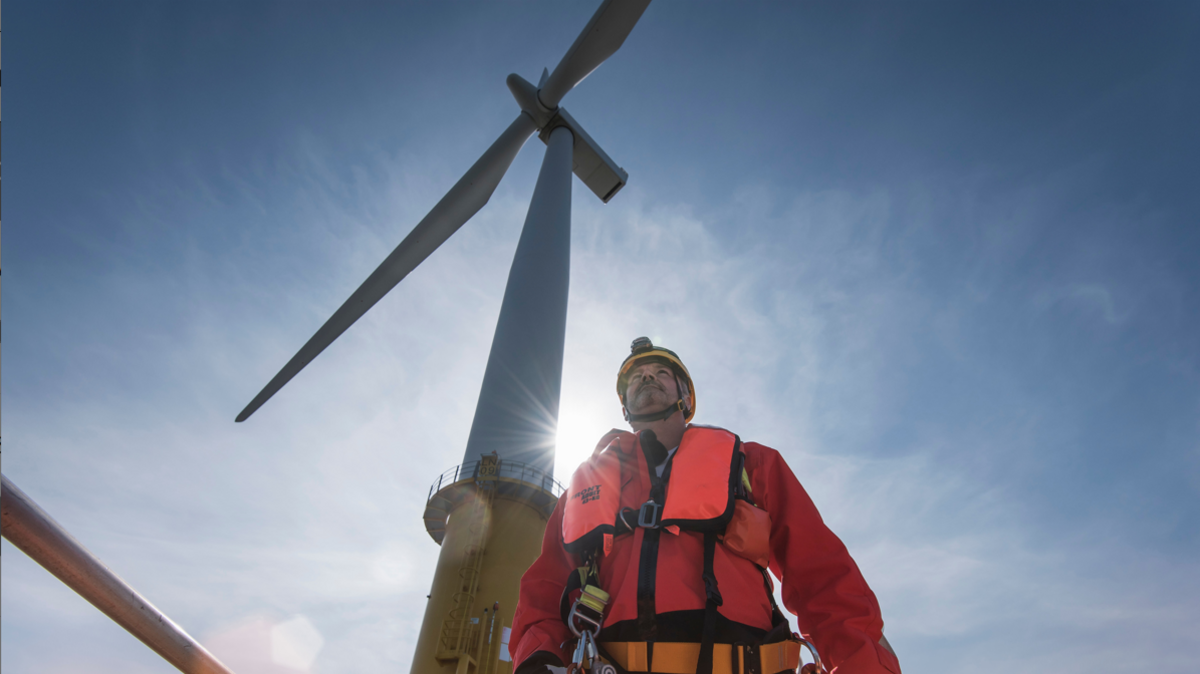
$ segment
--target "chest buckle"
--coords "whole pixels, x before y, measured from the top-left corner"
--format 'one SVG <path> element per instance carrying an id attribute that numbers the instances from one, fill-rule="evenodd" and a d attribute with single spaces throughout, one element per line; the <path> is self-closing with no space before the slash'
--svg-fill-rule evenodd
<path id="1" fill-rule="evenodd" d="M 651 500 L 642 505 L 638 515 L 638 527 L 644 528 L 655 529 L 659 527 L 662 506 Z"/>

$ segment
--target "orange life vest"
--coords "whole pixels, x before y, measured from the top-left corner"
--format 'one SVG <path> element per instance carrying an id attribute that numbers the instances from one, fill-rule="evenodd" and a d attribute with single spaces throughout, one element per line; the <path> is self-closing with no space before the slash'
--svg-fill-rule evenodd
<path id="1" fill-rule="evenodd" d="M 567 494 L 562 521 L 562 541 L 567 552 L 580 554 L 586 566 L 569 575 L 559 606 L 563 619 L 574 631 L 578 611 L 583 611 L 587 622 L 599 628 L 603 623 L 603 603 L 596 605 L 591 613 L 579 608 L 592 585 L 598 584 L 596 564 L 600 557 L 611 552 L 614 535 L 638 527 L 670 530 L 677 535 L 681 529 L 704 534 L 703 573 L 706 600 L 704 622 L 695 669 L 696 674 L 712 674 L 717 610 L 723 603 L 714 568 L 715 548 L 719 540 L 734 553 L 754 562 L 763 574 L 764 585 L 773 608 L 772 622 L 777 626 L 786 626 L 786 620 L 774 603 L 765 569 L 768 560 L 770 521 L 766 512 L 750 504 L 749 483 L 743 483 L 745 457 L 738 437 L 725 429 L 690 425 L 660 478 L 650 466 L 650 499 L 636 512 L 631 507 L 621 511 L 621 452 L 618 438 L 574 471 Z M 575 608 L 567 609 L 573 590 L 584 590 Z M 636 525 L 627 518 L 636 514 Z M 642 433 L 639 443 L 649 441 Z M 654 535 L 657 542 L 658 530 L 645 535 Z"/>
<path id="2" fill-rule="evenodd" d="M 684 435 L 681 443 L 671 459 L 670 476 L 662 503 L 648 501 L 637 514 L 636 526 L 680 529 L 708 533 L 723 533 L 735 513 L 735 497 L 741 480 L 742 460 L 739 438 L 728 430 L 693 425 Z M 621 457 L 615 441 L 579 467 L 572 476 L 562 522 L 564 547 L 571 553 L 600 550 L 607 554 L 611 549 L 612 537 L 618 529 L 621 482 Z"/>

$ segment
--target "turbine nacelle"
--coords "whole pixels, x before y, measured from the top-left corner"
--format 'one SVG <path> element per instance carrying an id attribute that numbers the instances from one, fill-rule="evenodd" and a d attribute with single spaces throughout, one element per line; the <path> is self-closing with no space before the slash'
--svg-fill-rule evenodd
<path id="1" fill-rule="evenodd" d="M 629 175 L 610 158 L 582 127 L 561 105 L 551 111 L 542 104 L 538 88 L 514 72 L 507 77 L 506 82 L 514 98 L 524 113 L 531 118 L 540 130 L 539 138 L 547 144 L 551 132 L 558 127 L 567 127 L 574 136 L 572 171 L 599 198 L 606 203 L 626 184 Z M 543 82 L 548 78 L 544 73 Z"/>

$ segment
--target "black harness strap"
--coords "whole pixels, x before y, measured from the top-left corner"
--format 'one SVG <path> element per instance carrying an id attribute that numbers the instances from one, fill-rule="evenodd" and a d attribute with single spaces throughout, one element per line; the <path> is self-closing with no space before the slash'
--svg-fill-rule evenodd
<path id="1" fill-rule="evenodd" d="M 637 621 L 639 637 L 643 641 L 652 642 L 657 639 L 657 628 L 655 598 L 656 582 L 656 571 L 659 543 L 660 529 L 643 529 L 643 539 L 640 554 L 637 591 Z"/>
<path id="2" fill-rule="evenodd" d="M 774 674 L 772 673 L 763 673 L 761 663 L 761 654 L 758 645 L 744 645 L 742 651 L 744 666 L 740 674 Z"/>
<path id="3" fill-rule="evenodd" d="M 713 654 L 718 614 L 717 609 L 724 603 L 719 590 L 714 570 L 714 562 L 717 533 L 704 533 L 704 564 L 703 577 L 706 595 L 706 604 L 701 646 L 697 667 L 696 674 L 713 674 Z"/>
<path id="4" fill-rule="evenodd" d="M 787 619 L 779 607 L 775 599 L 770 579 L 768 570 L 760 567 L 764 582 L 764 586 L 772 608 L 772 624 L 774 628 L 787 623 Z"/>
<path id="5" fill-rule="evenodd" d="M 643 538 L 640 552 L 637 593 L 637 605 L 638 611 L 637 622 L 640 639 L 651 643 L 657 640 L 657 614 L 655 600 L 658 551 L 661 531 L 655 522 L 650 526 L 643 526 Z M 650 502 L 658 506 L 653 517 L 657 520 L 665 499 L 665 483 L 669 479 L 670 463 L 667 464 L 662 477 L 657 476 L 656 466 L 667 456 L 667 450 L 657 438 L 653 431 L 645 430 L 639 434 L 644 456 L 647 462 L 648 476 L 651 482 Z M 643 524 L 639 516 L 639 527 Z"/>

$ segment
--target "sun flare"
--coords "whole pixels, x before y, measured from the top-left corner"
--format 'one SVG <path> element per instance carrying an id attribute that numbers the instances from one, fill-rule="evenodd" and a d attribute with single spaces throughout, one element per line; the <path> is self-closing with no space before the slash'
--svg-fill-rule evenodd
<path id="1" fill-rule="evenodd" d="M 611 404 L 607 407 L 598 399 L 589 401 L 573 400 L 564 400 L 561 406 L 556 433 L 556 448 L 555 467 L 556 479 L 565 484 L 575 469 L 591 455 L 597 443 L 620 419 L 614 419 Z"/>

